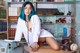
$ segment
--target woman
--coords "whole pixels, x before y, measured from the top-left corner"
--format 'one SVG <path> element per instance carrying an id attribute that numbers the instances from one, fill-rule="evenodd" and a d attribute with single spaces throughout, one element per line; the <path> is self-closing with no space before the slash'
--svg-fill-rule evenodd
<path id="1" fill-rule="evenodd" d="M 18 19 L 17 27 L 15 37 L 15 41 L 20 41 L 21 39 L 22 32 L 24 34 L 24 38 L 25 38 L 28 44 L 32 50 L 33 51 L 37 51 L 39 47 L 39 46 L 38 42 L 42 42 L 46 41 L 51 48 L 55 50 L 59 50 L 59 45 L 55 39 L 52 34 L 47 31 L 43 29 L 41 29 L 40 20 L 37 14 L 36 13 L 34 8 L 31 2 L 25 2 L 22 7 L 20 15 Z"/>

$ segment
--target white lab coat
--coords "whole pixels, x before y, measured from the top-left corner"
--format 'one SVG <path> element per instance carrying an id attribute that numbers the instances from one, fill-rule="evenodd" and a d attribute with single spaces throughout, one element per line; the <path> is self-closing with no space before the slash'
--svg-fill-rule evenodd
<path id="1" fill-rule="evenodd" d="M 41 29 L 40 22 L 40 20 L 38 16 L 37 15 L 33 15 L 31 18 L 31 22 L 32 32 L 28 31 L 28 29 L 26 25 L 26 21 L 22 20 L 24 19 L 18 18 L 17 28 L 16 29 L 15 39 L 13 40 L 18 41 L 20 41 L 22 36 L 22 32 L 24 35 L 24 37 L 26 40 L 30 45 L 34 43 L 34 42 L 38 42 L 38 38 L 41 37 L 53 37 L 53 35 L 47 31 L 43 29 Z"/>

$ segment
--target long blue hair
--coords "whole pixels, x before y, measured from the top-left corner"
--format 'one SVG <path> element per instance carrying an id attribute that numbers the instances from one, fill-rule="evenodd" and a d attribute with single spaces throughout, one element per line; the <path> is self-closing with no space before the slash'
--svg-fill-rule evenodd
<path id="1" fill-rule="evenodd" d="M 28 19 L 30 22 L 31 17 L 36 14 L 33 4 L 30 2 L 28 1 L 24 3 L 21 10 L 19 17 L 24 20 L 26 21 L 26 17 L 24 13 L 24 8 L 27 4 L 31 4 L 30 5 L 32 9 L 31 13 L 28 15 Z"/>

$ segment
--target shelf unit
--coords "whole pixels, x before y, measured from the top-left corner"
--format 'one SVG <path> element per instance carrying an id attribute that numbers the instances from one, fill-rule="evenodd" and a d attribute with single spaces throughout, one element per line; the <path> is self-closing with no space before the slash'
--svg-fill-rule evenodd
<path id="1" fill-rule="evenodd" d="M 57 8 L 58 10 L 60 11 L 61 9 L 59 10 L 60 7 L 62 7 L 62 6 L 59 6 L 59 5 L 67 5 L 67 7 L 63 7 L 63 10 L 65 11 L 64 14 L 65 14 L 65 13 L 68 9 L 67 10 L 64 10 L 65 9 L 68 7 L 68 8 L 71 8 L 71 13 L 72 15 L 51 15 L 51 14 L 48 16 L 47 15 L 46 16 L 44 12 L 41 12 L 42 10 L 41 11 L 37 11 L 39 13 L 40 12 L 40 14 L 41 16 L 39 16 L 42 22 L 42 24 L 43 26 L 42 27 L 51 32 L 55 37 L 59 37 L 59 36 L 62 37 L 62 40 L 64 38 L 64 34 L 63 34 L 64 31 L 63 31 L 63 28 L 65 24 L 66 24 L 69 28 L 66 29 L 70 31 L 67 31 L 67 34 L 69 34 L 69 36 L 66 36 L 66 38 L 70 38 L 71 37 L 71 39 L 74 39 L 75 36 L 75 18 L 76 18 L 76 13 L 75 12 L 76 12 L 76 6 L 75 6 L 77 2 L 75 0 L 73 2 L 37 2 L 37 4 L 38 6 L 37 6 L 37 9 L 54 9 Z M 70 20 L 71 22 L 70 23 L 61 23 L 61 22 L 56 23 L 56 20 L 60 18 L 64 18 L 64 17 L 71 17 L 71 19 Z M 44 15 L 41 14 L 41 13 L 44 13 Z M 69 5 L 71 5 L 70 7 Z M 45 6 L 47 7 L 45 8 Z M 47 11 L 46 13 L 48 13 Z M 48 23 L 49 21 L 50 23 Z M 56 7 L 59 7 L 59 8 Z M 48 4 L 50 4 L 48 5 Z M 53 7 L 53 6 L 55 6 Z M 53 19 L 55 19 L 53 20 Z M 59 21 L 61 21 L 59 20 Z M 44 22 L 45 21 L 45 23 Z M 41 6 L 42 5 L 42 6 Z M 57 5 L 58 5 L 58 6 Z M 43 10 L 44 11 L 44 10 Z M 49 12 L 50 13 L 50 12 Z M 49 17 L 49 18 L 48 18 Z M 56 17 L 56 18 L 55 17 Z M 67 20 L 66 20 L 67 21 Z M 50 22 L 51 21 L 51 22 Z M 60 39 L 61 40 L 61 39 Z"/>
<path id="2" fill-rule="evenodd" d="M 16 31 L 16 28 L 15 27 L 12 27 L 12 25 L 16 25 L 17 23 L 14 23 L 17 22 L 17 20 L 19 15 L 12 15 L 12 13 L 10 13 L 10 12 L 15 11 L 14 13 L 16 14 L 19 13 L 20 11 L 17 12 L 17 11 L 15 11 L 15 10 L 19 10 L 17 8 L 19 4 L 19 7 L 23 6 L 21 4 L 23 4 L 24 2 L 8 2 L 8 20 L 10 21 L 8 23 L 9 23 L 9 26 L 8 26 L 8 39 L 14 39 L 14 36 L 15 36 L 15 31 Z M 14 7 L 15 10 L 12 10 L 12 7 Z M 16 6 L 15 8 L 14 6 Z M 14 5 L 14 6 L 11 6 Z M 10 11 L 10 12 L 9 12 Z"/>
<path id="3" fill-rule="evenodd" d="M 2 16 L 2 17 L 0 17 L 0 39 L 8 39 L 8 14 L 7 14 L 7 6 L 4 6 L 4 5 L 0 5 L 0 9 L 2 9 L 0 12 L 0 16 Z M 5 15 L 2 15 L 3 11 L 5 11 L 5 13 L 4 13 Z M 3 8 L 3 9 L 2 8 Z M 5 17 L 4 17 L 5 16 Z"/>

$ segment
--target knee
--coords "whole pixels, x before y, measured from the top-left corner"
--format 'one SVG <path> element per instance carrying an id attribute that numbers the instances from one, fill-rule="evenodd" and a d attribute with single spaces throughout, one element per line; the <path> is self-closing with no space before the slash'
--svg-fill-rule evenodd
<path id="1" fill-rule="evenodd" d="M 60 50 L 60 46 L 58 45 L 54 45 L 52 48 L 52 49 L 57 51 Z"/>

